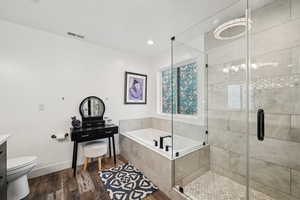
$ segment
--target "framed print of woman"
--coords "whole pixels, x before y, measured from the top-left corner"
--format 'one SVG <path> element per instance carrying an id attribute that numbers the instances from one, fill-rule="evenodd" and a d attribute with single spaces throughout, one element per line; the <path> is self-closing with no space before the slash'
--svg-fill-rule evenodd
<path id="1" fill-rule="evenodd" d="M 146 104 L 147 100 L 147 75 L 129 72 L 125 72 L 125 82 L 124 103 L 127 104 Z"/>

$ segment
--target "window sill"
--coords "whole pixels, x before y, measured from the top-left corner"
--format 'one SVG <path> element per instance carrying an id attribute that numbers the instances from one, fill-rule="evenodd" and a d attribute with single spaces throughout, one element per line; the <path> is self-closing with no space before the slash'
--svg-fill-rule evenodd
<path id="1" fill-rule="evenodd" d="M 173 114 L 174 119 L 175 118 L 179 118 L 190 119 L 199 119 L 199 116 L 197 115 L 191 115 L 177 114 Z M 172 115 L 172 114 L 158 113 L 156 114 L 167 117 L 171 117 Z"/>
<path id="2" fill-rule="evenodd" d="M 204 122 L 200 115 L 195 115 L 191 116 L 187 115 L 174 114 L 173 117 L 173 118 L 175 122 L 178 121 L 187 123 L 192 124 L 199 125 L 203 125 Z M 158 112 L 157 111 L 156 116 L 159 118 L 170 120 L 171 120 L 172 115 L 171 114 L 167 114 Z"/>

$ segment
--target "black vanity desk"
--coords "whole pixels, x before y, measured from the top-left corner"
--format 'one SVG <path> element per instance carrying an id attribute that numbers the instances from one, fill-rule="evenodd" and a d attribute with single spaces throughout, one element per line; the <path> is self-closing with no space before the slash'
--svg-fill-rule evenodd
<path id="1" fill-rule="evenodd" d="M 74 143 L 73 152 L 72 169 L 73 167 L 74 176 L 76 176 L 76 172 L 77 158 L 78 143 L 96 140 L 101 139 L 108 138 L 109 146 L 109 155 L 111 158 L 111 137 L 112 139 L 113 153 L 114 159 L 114 163 L 116 164 L 115 143 L 114 138 L 114 134 L 118 134 L 118 126 L 114 125 L 105 125 L 97 127 L 79 128 L 71 128 L 71 139 Z"/>

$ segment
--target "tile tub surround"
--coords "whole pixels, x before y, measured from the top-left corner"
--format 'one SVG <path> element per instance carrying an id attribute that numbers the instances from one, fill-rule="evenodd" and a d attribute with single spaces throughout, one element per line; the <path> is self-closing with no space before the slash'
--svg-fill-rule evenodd
<path id="1" fill-rule="evenodd" d="M 119 133 L 137 142 L 142 145 L 163 156 L 173 161 L 173 157 L 178 158 L 182 157 L 191 153 L 203 147 L 203 141 L 197 141 L 190 139 L 189 138 L 177 135 L 173 135 L 173 137 L 171 137 L 171 133 L 151 128 L 145 128 L 147 129 L 142 129 L 131 131 L 130 131 Z M 168 136 L 164 140 L 163 144 L 164 148 L 162 149 L 159 148 L 159 143 L 157 147 L 154 146 L 154 141 L 160 142 L 160 137 L 164 137 Z M 165 148 L 168 144 L 169 148 L 169 151 L 166 151 Z M 171 155 L 174 151 L 174 156 Z M 172 143 L 173 140 L 173 145 Z M 173 152 L 172 151 L 173 148 Z"/>
<path id="2" fill-rule="evenodd" d="M 134 141 L 125 136 L 120 135 L 120 155 L 130 162 L 136 167 L 142 171 L 146 176 L 164 192 L 168 195 L 171 190 L 172 186 L 172 162 L 167 158 Z"/>
<path id="3" fill-rule="evenodd" d="M 209 170 L 209 146 L 207 146 L 187 155 L 186 155 L 175 160 L 168 159 L 168 158 L 133 140 L 123 135 L 120 135 L 120 152 L 121 156 L 128 160 L 135 166 L 141 170 L 146 176 L 164 192 L 171 198 L 173 199 L 175 194 L 173 189 L 174 181 L 179 184 L 183 184 L 193 180 L 204 173 Z M 175 177 L 173 177 L 174 171 L 178 170 L 178 173 L 175 173 Z M 195 164 L 195 159 L 199 161 L 199 162 Z"/>
<path id="4" fill-rule="evenodd" d="M 153 124 L 152 119 L 153 118 L 140 118 L 136 119 L 132 119 L 120 120 L 119 123 L 119 128 L 121 133 L 124 132 L 128 131 L 132 131 L 140 129 L 150 128 L 154 127 L 151 125 Z"/>
<path id="5" fill-rule="evenodd" d="M 193 152 L 189 154 L 172 161 L 163 156 L 162 156 L 146 147 L 141 145 L 134 141 L 121 135 L 120 136 L 120 154 L 132 162 L 146 174 L 149 174 L 150 179 L 160 187 L 160 185 L 167 185 L 166 191 L 171 191 L 168 195 L 174 195 L 174 191 L 171 189 L 173 185 L 184 185 L 198 177 L 210 169 L 209 152 L 209 146 L 203 147 L 199 150 Z M 171 133 L 171 120 L 154 117 L 149 118 L 145 118 L 124 120 L 120 120 L 119 126 L 120 128 L 120 133 L 125 132 L 149 128 L 155 129 Z M 205 135 L 205 127 L 189 123 L 176 121 L 174 124 L 174 134 L 188 138 L 193 140 L 202 142 Z M 161 169 L 162 166 L 167 169 L 170 176 L 167 177 L 163 176 L 157 176 L 157 169 Z M 164 182 L 161 180 L 154 181 L 157 179 L 167 179 L 171 180 L 172 176 L 170 175 L 173 169 L 175 174 L 174 182 Z M 157 167 L 152 167 L 151 163 L 157 163 Z M 159 160 L 156 162 L 151 162 L 151 159 Z M 150 157 L 150 162 L 146 159 Z M 144 154 L 139 151 L 146 152 Z M 129 149 L 125 146 L 129 146 Z M 160 164 L 159 159 L 162 164 Z"/>
<path id="6" fill-rule="evenodd" d="M 250 179 L 251 187 L 279 200 L 286 199 L 299 199 L 300 135 L 300 77 L 300 42 L 299 38 L 300 26 L 300 0 L 276 0 L 269 4 L 251 13 L 253 24 L 251 40 L 251 62 L 256 63 L 276 63 L 276 67 L 272 65 L 251 69 L 250 80 Z M 212 171 L 230 178 L 235 181 L 242 184 L 246 184 L 246 147 L 247 139 L 246 130 L 247 126 L 246 115 L 246 92 L 240 92 L 241 109 L 233 109 L 228 106 L 228 86 L 233 85 L 240 86 L 241 90 L 245 91 L 245 70 L 234 72 L 225 73 L 221 70 L 228 65 L 240 65 L 244 63 L 245 47 L 244 38 L 230 41 L 216 41 L 209 32 L 205 39 L 206 48 L 209 63 L 208 74 L 208 116 L 210 152 L 211 167 Z M 256 139 L 256 110 L 261 107 L 265 109 L 265 139 L 262 143 Z"/>
<path id="7" fill-rule="evenodd" d="M 171 133 L 172 128 L 171 121 L 170 119 L 166 119 L 155 117 L 150 117 L 148 118 L 129 119 L 127 120 L 120 120 L 119 123 L 120 132 L 137 130 L 140 129 L 151 128 L 160 130 L 165 131 Z M 173 128 L 174 134 L 189 138 L 198 141 L 203 141 L 205 137 L 205 135 L 206 127 L 204 126 L 178 121 L 174 121 Z"/>
<path id="8" fill-rule="evenodd" d="M 175 185 L 184 186 L 210 170 L 210 147 L 211 146 L 207 145 L 198 150 L 193 152 L 189 154 L 174 160 L 175 178 Z"/>

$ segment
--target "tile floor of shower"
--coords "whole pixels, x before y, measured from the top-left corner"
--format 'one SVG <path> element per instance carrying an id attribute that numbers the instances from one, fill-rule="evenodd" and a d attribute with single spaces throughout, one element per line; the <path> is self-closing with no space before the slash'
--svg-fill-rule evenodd
<path id="1" fill-rule="evenodd" d="M 240 184 L 228 178 L 215 173 L 211 171 L 209 171 L 204 174 L 188 184 L 183 187 L 185 193 L 190 199 L 195 200 L 245 200 L 246 186 Z M 276 200 L 258 191 L 252 189 L 250 192 L 250 199 L 255 200 Z"/>

